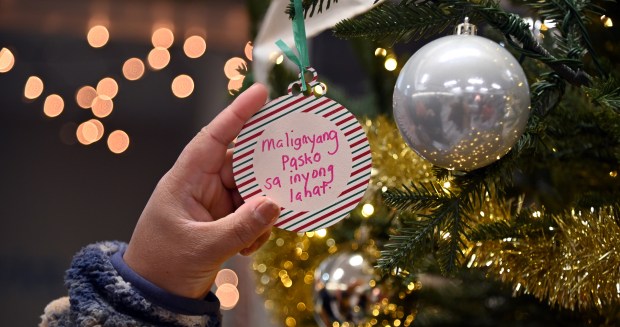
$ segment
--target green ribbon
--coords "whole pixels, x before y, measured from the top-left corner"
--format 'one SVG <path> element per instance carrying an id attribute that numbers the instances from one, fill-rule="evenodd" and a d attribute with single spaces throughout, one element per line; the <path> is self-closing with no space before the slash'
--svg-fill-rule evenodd
<path id="1" fill-rule="evenodd" d="M 294 52 L 284 41 L 280 40 L 276 41 L 276 45 L 280 48 L 287 57 L 299 67 L 300 71 L 302 85 L 301 87 L 303 92 L 307 91 L 305 78 L 304 74 L 306 69 L 309 65 L 306 34 L 303 13 L 302 0 L 294 0 L 295 16 L 293 20 L 293 35 L 295 44 L 299 57 Z"/>

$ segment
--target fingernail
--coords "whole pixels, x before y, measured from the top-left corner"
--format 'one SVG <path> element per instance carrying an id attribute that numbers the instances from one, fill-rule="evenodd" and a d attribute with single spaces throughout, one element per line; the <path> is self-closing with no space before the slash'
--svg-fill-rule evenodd
<path id="1" fill-rule="evenodd" d="M 256 214 L 255 217 L 265 224 L 269 224 L 273 222 L 279 216 L 280 210 L 279 206 L 273 202 L 269 200 L 264 200 L 255 210 Z"/>

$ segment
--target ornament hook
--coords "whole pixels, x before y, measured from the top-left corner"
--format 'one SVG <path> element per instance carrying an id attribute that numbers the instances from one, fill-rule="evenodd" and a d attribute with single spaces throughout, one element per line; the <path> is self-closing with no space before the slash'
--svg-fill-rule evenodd
<path id="1" fill-rule="evenodd" d="M 476 35 L 477 33 L 477 29 L 476 25 L 472 24 L 469 23 L 469 17 L 466 16 L 464 19 L 464 22 L 456 26 L 455 33 L 457 35 Z"/>

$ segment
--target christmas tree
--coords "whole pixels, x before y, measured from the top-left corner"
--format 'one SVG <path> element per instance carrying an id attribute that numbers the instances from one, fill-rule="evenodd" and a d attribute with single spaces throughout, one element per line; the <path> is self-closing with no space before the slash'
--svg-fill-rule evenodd
<path id="1" fill-rule="evenodd" d="M 618 49 L 610 28 L 614 22 L 604 14 L 616 4 L 581 0 L 499 2 L 454 0 L 418 1 L 384 1 L 363 14 L 334 25 L 333 34 L 352 41 L 367 69 L 374 92 L 366 105 L 376 108 L 377 115 L 359 118 L 368 136 L 374 161 L 371 182 L 362 204 L 337 226 L 305 234 L 276 230 L 265 247 L 256 255 L 253 267 L 258 277 L 257 292 L 265 296 L 265 307 L 273 312 L 275 322 L 288 326 L 459 326 L 618 325 L 620 321 L 620 186 L 617 175 L 620 168 L 620 83 L 616 63 Z M 398 54 L 394 50 L 400 43 L 415 42 L 422 45 L 455 29 L 466 18 L 482 32 L 477 33 L 508 49 L 523 70 L 529 87 L 529 109 L 522 130 L 500 155 L 493 154 L 489 162 L 479 166 L 476 160 L 489 155 L 471 139 L 470 148 L 461 148 L 456 159 L 422 152 L 407 133 L 407 123 L 399 121 L 397 125 L 391 115 L 395 78 L 411 78 L 404 69 L 386 70 L 381 67 Z M 281 10 L 291 15 L 317 16 L 340 5 L 336 0 L 303 1 L 304 13 L 295 12 L 293 4 Z M 436 120 L 486 121 L 484 90 L 470 101 L 482 101 L 475 118 L 465 118 L 454 109 Z M 295 75 L 277 65 L 270 76 L 275 89 L 284 91 Z M 418 143 L 444 143 L 456 134 L 434 135 L 429 128 L 425 142 L 418 137 L 425 127 L 417 127 Z M 256 28 L 268 1 L 247 1 Z M 504 96 L 504 103 L 485 102 L 490 107 L 516 103 Z M 440 159 L 453 160 L 455 165 L 432 165 Z M 415 105 L 403 105 L 402 110 L 419 110 Z M 429 119 L 425 126 L 439 124 Z"/>

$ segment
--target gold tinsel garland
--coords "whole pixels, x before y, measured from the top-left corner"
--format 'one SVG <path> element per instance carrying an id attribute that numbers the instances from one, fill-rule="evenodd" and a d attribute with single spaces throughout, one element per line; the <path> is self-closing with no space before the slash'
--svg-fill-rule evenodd
<path id="1" fill-rule="evenodd" d="M 301 234 L 275 229 L 270 239 L 254 258 L 253 268 L 258 280 L 256 292 L 265 296 L 265 308 L 273 312 L 274 322 L 288 326 L 316 326 L 313 316 L 312 293 L 315 270 L 324 259 L 339 251 L 360 251 L 370 258 L 377 259 L 379 250 L 375 241 L 363 236 L 367 220 L 388 220 L 395 214 L 382 204 L 381 193 L 388 188 L 401 186 L 408 183 L 433 181 L 432 165 L 415 154 L 404 142 L 393 121 L 383 116 L 362 122 L 368 137 L 373 157 L 373 169 L 369 188 L 362 203 L 352 212 L 351 217 L 326 230 Z M 546 231 L 548 235 L 541 238 L 508 239 L 470 244 L 467 250 L 467 267 L 486 267 L 489 276 L 511 284 L 516 293 L 531 293 L 541 300 L 570 309 L 602 308 L 611 304 L 618 304 L 620 296 L 620 228 L 606 210 L 593 210 L 593 212 L 573 214 L 569 219 L 557 219 L 558 230 Z M 386 287 L 392 288 L 391 296 L 372 306 L 367 326 L 377 325 L 410 326 L 415 316 L 415 310 L 402 305 L 410 293 L 421 287 L 419 283 L 398 285 L 393 282 Z M 508 210 L 488 199 L 479 212 L 479 223 L 508 219 Z M 371 280 L 371 287 L 379 283 L 375 280 Z M 342 233 L 343 228 L 353 229 L 346 233 Z M 404 292 L 394 293 L 398 289 L 404 289 Z M 341 326 L 354 326 L 344 322 Z"/>

